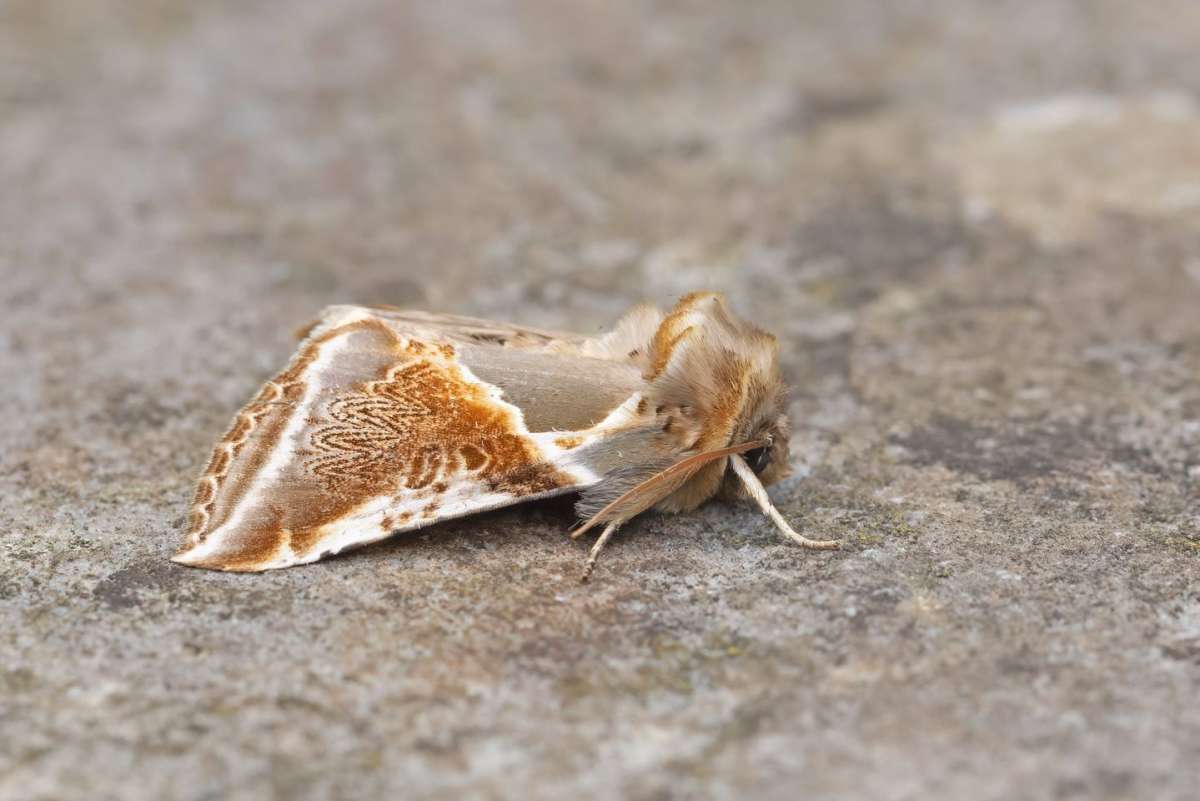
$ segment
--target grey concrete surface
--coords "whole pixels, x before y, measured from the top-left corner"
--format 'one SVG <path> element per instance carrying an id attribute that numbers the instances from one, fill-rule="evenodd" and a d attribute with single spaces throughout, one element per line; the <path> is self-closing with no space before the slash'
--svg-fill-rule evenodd
<path id="1" fill-rule="evenodd" d="M 1193 2 L 865 2 L 511 2 L 6 0 L 0 13 L 0 799 L 872 799 L 1196 799 L 1200 770 L 1200 6 Z M 388 302 L 594 332 L 643 297 L 663 302 L 692 288 L 716 288 L 783 339 L 792 395 L 797 475 L 773 490 L 780 507 L 807 534 L 845 538 L 843 553 L 815 555 L 786 546 L 753 510 L 716 504 L 683 518 L 649 517 L 623 531 L 590 587 L 575 583 L 587 546 L 566 539 L 570 502 L 540 504 L 445 525 L 311 567 L 260 576 L 214 574 L 171 565 L 193 480 L 236 407 L 289 355 L 293 330 L 327 302 Z"/>

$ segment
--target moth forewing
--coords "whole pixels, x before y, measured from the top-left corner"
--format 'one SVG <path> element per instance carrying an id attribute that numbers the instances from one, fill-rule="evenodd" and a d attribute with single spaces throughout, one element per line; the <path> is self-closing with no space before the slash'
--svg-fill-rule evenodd
<path id="1" fill-rule="evenodd" d="M 536 330 L 482 320 L 381 307 L 332 306 L 308 332 L 286 369 L 270 381 L 238 415 L 216 447 L 197 489 L 179 562 L 216 569 L 256 571 L 304 563 L 430 523 L 551 495 L 583 491 L 580 514 L 609 524 L 589 559 L 587 571 L 617 527 L 644 510 L 685 511 L 715 495 L 742 464 L 759 487 L 786 472 L 786 421 L 774 339 L 728 312 L 720 295 L 700 293 L 684 297 L 668 315 L 648 306 L 636 307 L 607 334 L 595 337 Z M 759 476 L 735 455 L 755 448 Z"/>
<path id="2" fill-rule="evenodd" d="M 505 399 L 503 386 L 481 380 L 459 356 L 464 344 L 422 325 L 415 331 L 366 309 L 341 307 L 329 313 L 302 343 L 286 370 L 267 383 L 255 399 L 240 411 L 228 433 L 218 443 L 194 498 L 186 544 L 175 560 L 185 564 L 229 570 L 256 571 L 302 563 L 434 522 L 593 486 L 601 477 L 575 451 L 595 438 L 587 431 L 530 431 L 524 410 Z M 570 356 L 551 351 L 541 342 L 529 346 L 527 368 L 545 376 L 572 367 Z M 606 416 L 601 403 L 593 400 L 578 414 Z M 530 416 L 547 417 L 533 399 L 529 403 Z M 476 343 L 470 347 L 502 350 L 509 345 Z M 597 386 L 589 398 L 599 397 L 607 387 Z"/>

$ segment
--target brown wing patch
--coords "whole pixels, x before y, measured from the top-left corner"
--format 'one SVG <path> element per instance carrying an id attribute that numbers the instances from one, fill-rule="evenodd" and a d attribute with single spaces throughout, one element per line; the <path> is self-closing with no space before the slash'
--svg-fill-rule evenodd
<path id="1" fill-rule="evenodd" d="M 540 492 L 563 485 L 553 471 L 536 471 L 523 486 L 505 486 L 504 479 L 540 461 L 507 409 L 493 402 L 481 385 L 466 381 L 452 365 L 425 359 L 395 367 L 384 381 L 369 382 L 361 389 L 336 397 L 327 404 L 323 418 L 309 438 L 313 454 L 304 464 L 330 491 L 341 492 L 351 485 L 368 492 L 433 486 L 443 492 L 448 485 L 442 480 L 461 469 L 516 493 Z"/>
<path id="2" fill-rule="evenodd" d="M 292 548 L 303 553 L 316 542 L 321 525 L 336 519 L 372 497 L 407 490 L 423 490 L 435 497 L 421 511 L 425 519 L 436 517 L 439 496 L 447 490 L 454 475 L 463 471 L 493 490 L 518 497 L 542 493 L 574 483 L 571 478 L 542 461 L 511 411 L 491 398 L 485 386 L 468 380 L 452 362 L 442 360 L 446 350 L 409 342 L 405 351 L 429 356 L 394 366 L 383 380 L 369 382 L 330 400 L 316 419 L 303 469 L 314 476 L 329 498 L 344 499 L 319 520 L 292 535 Z"/>

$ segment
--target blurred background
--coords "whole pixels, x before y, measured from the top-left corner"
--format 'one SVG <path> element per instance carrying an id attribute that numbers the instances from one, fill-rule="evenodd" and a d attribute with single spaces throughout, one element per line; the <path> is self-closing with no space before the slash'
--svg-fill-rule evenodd
<path id="1" fill-rule="evenodd" d="M 527 0 L 523 2 L 0 0 L 0 546 L 0 799 L 421 797 L 736 798 L 1189 798 L 1200 750 L 1200 186 L 1200 6 L 1192 0 L 785 2 Z M 231 414 L 289 355 L 293 332 L 327 303 L 387 303 L 593 332 L 643 298 L 666 304 L 690 289 L 720 289 L 739 311 L 780 336 L 792 396 L 797 476 L 774 493 L 801 531 L 847 539 L 837 558 L 791 552 L 751 513 L 715 506 L 690 519 L 653 518 L 615 544 L 600 585 L 582 591 L 571 580 L 583 553 L 561 537 L 570 507 L 501 513 L 304 570 L 257 578 L 202 574 L 168 565 L 194 479 Z"/>

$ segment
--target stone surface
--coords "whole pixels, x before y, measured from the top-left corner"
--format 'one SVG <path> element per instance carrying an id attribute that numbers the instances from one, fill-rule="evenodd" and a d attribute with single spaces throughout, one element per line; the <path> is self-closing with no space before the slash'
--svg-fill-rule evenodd
<path id="1" fill-rule="evenodd" d="M 0 800 L 421 798 L 734 799 L 1194 799 L 1200 757 L 1200 5 L 1175 2 L 594 2 L 164 2 L 160 0 L 11 0 L 0 7 Z M 793 394 L 797 475 L 773 491 L 784 512 L 807 533 L 845 538 L 843 553 L 814 555 L 786 546 L 754 511 L 716 504 L 683 518 L 649 517 L 625 529 L 590 587 L 575 583 L 587 546 L 566 539 L 570 502 L 541 504 L 446 525 L 308 568 L 257 576 L 211 574 L 170 565 L 193 480 L 231 414 L 290 353 L 292 331 L 327 302 L 387 302 L 594 331 L 643 297 L 662 302 L 693 288 L 716 288 L 783 338 Z"/>

